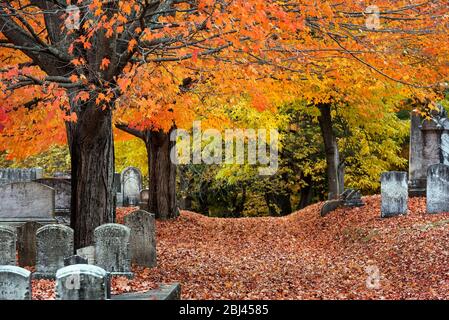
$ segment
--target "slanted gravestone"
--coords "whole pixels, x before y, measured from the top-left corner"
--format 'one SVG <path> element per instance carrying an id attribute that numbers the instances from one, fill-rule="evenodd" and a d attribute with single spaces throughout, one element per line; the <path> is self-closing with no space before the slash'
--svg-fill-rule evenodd
<path id="1" fill-rule="evenodd" d="M 132 263 L 141 266 L 152 267 L 156 267 L 157 262 L 156 247 L 155 217 L 155 215 L 141 210 L 133 212 L 125 217 L 125 225 L 130 228 L 131 232 L 130 238 L 131 258 Z"/>
<path id="2" fill-rule="evenodd" d="M 147 211 L 148 209 L 148 203 L 149 199 L 150 191 L 149 189 L 145 189 L 140 192 L 140 199 L 139 206 L 141 210 L 143 210 Z"/>
<path id="3" fill-rule="evenodd" d="M 381 217 L 384 218 L 391 217 L 399 215 L 403 215 L 407 213 L 408 201 L 408 189 L 407 172 L 387 172 L 382 174 L 381 179 Z"/>
<path id="4" fill-rule="evenodd" d="M 55 222 L 54 215 L 54 209 L 55 193 L 53 189 L 45 185 L 34 182 L 16 182 L 18 183 L 5 184 L 0 186 L 0 222 L 15 224 L 30 221 L 34 221 L 44 223 L 51 223 Z"/>
<path id="5" fill-rule="evenodd" d="M 104 300 L 108 298 L 109 282 L 107 272 L 101 268 L 96 266 L 83 264 L 76 265 L 71 265 L 58 270 L 56 276 L 56 300 Z"/>
<path id="6" fill-rule="evenodd" d="M 88 264 L 88 260 L 80 256 L 76 255 L 72 255 L 72 256 L 65 258 L 64 259 L 64 266 L 67 266 L 81 264 Z"/>
<path id="7" fill-rule="evenodd" d="M 46 225 L 38 230 L 36 234 L 37 247 L 36 272 L 32 275 L 37 278 L 54 278 L 55 275 L 58 269 L 64 267 L 64 258 L 73 255 L 74 249 L 74 233 L 72 229 L 63 225 Z"/>
<path id="8" fill-rule="evenodd" d="M 125 226 L 117 224 L 105 224 L 95 229 L 94 233 L 96 265 L 104 269 L 113 275 L 132 277 L 131 266 L 130 239 L 130 229 Z"/>
<path id="9" fill-rule="evenodd" d="M 15 228 L 7 226 L 0 226 L 0 265 L 9 265 L 16 266 L 16 241 L 17 237 Z"/>
<path id="10" fill-rule="evenodd" d="M 142 175 L 139 169 L 132 167 L 128 167 L 122 171 L 121 178 L 122 184 L 123 204 L 126 208 L 126 206 L 138 206 L 140 197 L 140 192 L 142 188 Z"/>
<path id="11" fill-rule="evenodd" d="M 87 263 L 90 264 L 94 265 L 95 263 L 95 246 L 89 246 L 87 247 L 81 248 L 76 250 L 76 254 L 81 257 L 87 260 Z"/>
<path id="12" fill-rule="evenodd" d="M 427 213 L 438 213 L 449 212 L 449 166 L 442 164 L 438 164 L 429 167 L 427 177 Z"/>
<path id="13" fill-rule="evenodd" d="M 0 265 L 0 300 L 31 300 L 32 296 L 31 276 L 31 272 L 25 269 L 15 266 L 4 266 Z"/>
<path id="14" fill-rule="evenodd" d="M 18 255 L 19 266 L 23 267 L 28 266 L 35 266 L 36 262 L 36 236 L 37 230 L 43 226 L 42 224 L 35 222 L 27 222 L 17 228 L 18 237 L 17 241 Z"/>

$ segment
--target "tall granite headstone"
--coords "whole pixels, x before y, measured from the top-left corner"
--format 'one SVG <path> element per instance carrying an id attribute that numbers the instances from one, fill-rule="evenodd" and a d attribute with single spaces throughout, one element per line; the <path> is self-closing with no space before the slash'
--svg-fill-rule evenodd
<path id="1" fill-rule="evenodd" d="M 383 218 L 406 214 L 408 205 L 408 193 L 407 172 L 387 172 L 382 174 L 381 179 L 381 215 Z"/>
<path id="2" fill-rule="evenodd" d="M 104 300 L 108 298 L 109 279 L 106 271 L 99 267 L 91 265 L 81 264 L 76 265 L 71 265 L 58 270 L 56 276 L 56 300 Z"/>
<path id="3" fill-rule="evenodd" d="M 16 266 L 16 241 L 17 237 L 15 228 L 0 225 L 0 265 L 9 265 Z"/>
<path id="4" fill-rule="evenodd" d="M 138 210 L 133 212 L 125 217 L 125 225 L 130 228 L 131 232 L 130 240 L 131 254 L 131 259 L 132 263 L 140 266 L 151 267 L 156 267 L 157 262 L 156 247 L 155 217 L 155 215 L 142 210 Z"/>
<path id="5" fill-rule="evenodd" d="M 123 205 L 126 206 L 136 206 L 139 204 L 140 192 L 142 188 L 142 175 L 139 169 L 132 167 L 128 167 L 122 171 L 121 178 L 122 183 Z"/>
<path id="6" fill-rule="evenodd" d="M 71 256 L 74 252 L 74 233 L 72 229 L 63 225 L 47 225 L 37 230 L 36 236 L 37 246 L 36 272 L 32 275 L 37 278 L 54 278 L 55 275 L 58 269 L 64 267 L 64 258 Z"/>
<path id="7" fill-rule="evenodd" d="M 427 181 L 427 213 L 438 213 L 449 212 L 449 166 L 442 164 L 432 165 L 428 170 Z"/>
<path id="8" fill-rule="evenodd" d="M 0 223 L 20 224 L 29 221 L 34 221 L 44 223 L 54 223 L 55 193 L 53 189 L 45 185 L 34 182 L 19 182 L 15 183 L 0 185 Z"/>
<path id="9" fill-rule="evenodd" d="M 37 230 L 43 226 L 42 224 L 35 222 L 27 222 L 17 228 L 18 238 L 17 242 L 19 266 L 23 267 L 28 266 L 35 266 L 36 262 L 36 252 L 37 254 L 36 245 L 36 236 Z"/>
<path id="10" fill-rule="evenodd" d="M 15 266 L 6 266 L 0 265 L 0 300 L 31 300 L 32 296 L 31 272 L 25 269 Z"/>
<path id="11" fill-rule="evenodd" d="M 94 232 L 95 252 L 96 265 L 104 269 L 113 275 L 132 277 L 131 266 L 130 237 L 130 229 L 124 225 L 116 224 L 106 224 L 96 228 Z"/>

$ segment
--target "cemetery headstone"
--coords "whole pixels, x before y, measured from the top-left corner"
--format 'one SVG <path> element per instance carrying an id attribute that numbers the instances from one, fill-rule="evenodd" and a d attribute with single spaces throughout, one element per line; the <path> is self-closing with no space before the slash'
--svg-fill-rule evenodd
<path id="1" fill-rule="evenodd" d="M 70 223 L 71 189 L 71 180 L 62 178 L 48 178 L 44 179 L 39 179 L 34 181 L 48 186 L 55 190 L 55 215 L 62 223 L 66 224 Z"/>
<path id="2" fill-rule="evenodd" d="M 76 250 L 76 254 L 81 257 L 87 260 L 87 263 L 90 264 L 94 265 L 95 263 L 95 246 L 89 246 L 87 247 L 81 248 Z"/>
<path id="3" fill-rule="evenodd" d="M 449 166 L 442 164 L 437 164 L 429 167 L 427 177 L 427 213 L 438 213 L 449 212 Z"/>
<path id="4" fill-rule="evenodd" d="M 36 236 L 37 230 L 43 226 L 42 224 L 35 222 L 27 222 L 17 228 L 18 238 L 17 242 L 18 254 L 18 258 L 19 266 L 23 267 L 28 266 L 35 266 L 36 262 Z"/>
<path id="5" fill-rule="evenodd" d="M 54 278 L 55 275 L 58 269 L 64 267 L 64 258 L 73 255 L 74 249 L 74 233 L 72 229 L 63 225 L 46 225 L 38 230 L 36 234 L 37 247 L 36 272 L 32 275 L 37 278 Z"/>
<path id="6" fill-rule="evenodd" d="M 15 228 L 7 226 L 0 226 L 0 265 L 9 265 L 16 266 L 16 232 Z"/>
<path id="7" fill-rule="evenodd" d="M 15 266 L 6 266 L 0 265 L 0 300 L 31 300 L 32 296 L 31 272 L 25 269 Z"/>
<path id="8" fill-rule="evenodd" d="M 34 221 L 44 223 L 54 223 L 54 209 L 55 193 L 53 189 L 45 185 L 34 182 L 18 182 L 15 183 L 0 185 L 0 223 L 23 223 L 29 221 Z"/>
<path id="9" fill-rule="evenodd" d="M 109 281 L 107 272 L 101 268 L 96 266 L 83 264 L 76 265 L 71 265 L 58 270 L 56 276 L 56 300 L 104 300 L 108 298 Z"/>
<path id="10" fill-rule="evenodd" d="M 96 228 L 94 232 L 96 265 L 104 269 L 113 275 L 132 277 L 131 266 L 130 241 L 130 229 L 125 226 L 117 224 L 106 224 Z"/>
<path id="11" fill-rule="evenodd" d="M 155 215 L 141 210 L 133 212 L 125 217 L 125 225 L 130 228 L 131 233 L 130 237 L 131 259 L 132 263 L 141 266 L 152 267 L 156 267 L 157 262 L 156 245 L 155 219 Z"/>
<path id="12" fill-rule="evenodd" d="M 132 167 L 128 167 L 122 171 L 121 178 L 122 183 L 123 205 L 126 206 L 138 206 L 140 197 L 140 192 L 142 188 L 142 176 L 139 169 Z"/>
<path id="13" fill-rule="evenodd" d="M 80 256 L 76 255 L 72 255 L 72 256 L 65 258 L 64 259 L 64 266 L 67 266 L 81 264 L 88 264 L 88 260 Z"/>
<path id="14" fill-rule="evenodd" d="M 407 172 L 387 172 L 382 174 L 381 179 L 381 216 L 384 218 L 391 217 L 399 215 L 403 215 L 407 213 L 408 201 L 408 191 Z"/>
<path id="15" fill-rule="evenodd" d="M 139 206 L 141 210 L 143 210 L 147 211 L 148 209 L 148 203 L 149 199 L 150 191 L 149 189 L 143 189 L 145 190 L 141 190 L 140 195 L 140 199 Z"/>

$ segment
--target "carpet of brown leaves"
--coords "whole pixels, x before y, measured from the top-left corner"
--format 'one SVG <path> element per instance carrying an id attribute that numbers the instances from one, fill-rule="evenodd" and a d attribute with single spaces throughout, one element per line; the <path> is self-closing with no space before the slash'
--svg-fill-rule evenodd
<path id="1" fill-rule="evenodd" d="M 150 271 L 146 269 L 137 270 L 140 278 L 136 281 L 116 280 L 114 292 L 139 291 L 152 287 L 159 282 L 182 282 L 182 299 L 449 299 L 449 214 L 431 215 L 425 214 L 425 199 L 414 198 L 409 200 L 409 215 L 390 219 L 380 219 L 380 196 L 365 197 L 366 206 L 362 208 L 339 209 L 325 218 L 318 217 L 321 204 L 313 205 L 287 217 L 273 218 L 220 219 L 207 217 L 184 211 L 176 221 L 157 222 L 158 267 Z M 47 282 L 35 284 L 35 294 L 42 295 L 49 291 Z M 377 270 L 380 277 L 378 283 L 371 281 Z M 120 213 L 119 219 L 131 210 Z"/>

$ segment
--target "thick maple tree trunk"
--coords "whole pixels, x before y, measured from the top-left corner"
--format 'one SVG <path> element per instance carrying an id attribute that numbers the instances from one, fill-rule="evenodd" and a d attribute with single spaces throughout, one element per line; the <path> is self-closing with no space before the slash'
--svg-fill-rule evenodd
<path id="1" fill-rule="evenodd" d="M 318 107 L 320 111 L 320 115 L 318 118 L 322 136 L 323 138 L 325 149 L 325 154 L 327 166 L 328 194 L 328 199 L 337 199 L 343 191 L 342 180 L 341 174 L 339 169 L 340 165 L 340 158 L 337 141 L 336 137 L 333 130 L 333 125 L 331 113 L 331 106 L 327 104 L 320 104 Z"/>
<path id="2" fill-rule="evenodd" d="M 147 150 L 149 175 L 149 202 L 148 204 L 150 212 L 154 213 L 158 219 L 163 219 L 161 220 L 176 218 L 178 214 L 176 203 L 176 167 L 170 158 L 170 150 L 174 147 L 175 142 L 170 141 L 170 132 L 166 133 L 162 131 L 149 131 L 145 136 L 145 142 Z"/>
<path id="3" fill-rule="evenodd" d="M 103 110 L 94 104 L 77 108 L 78 121 L 67 123 L 67 129 L 71 158 L 72 189 L 71 204 L 71 227 L 75 230 L 74 240 L 75 248 L 93 245 L 93 233 L 96 227 L 106 223 L 114 223 L 115 215 L 115 210 L 113 188 L 114 166 L 114 147 L 112 129 L 112 114 L 109 109 Z"/>

